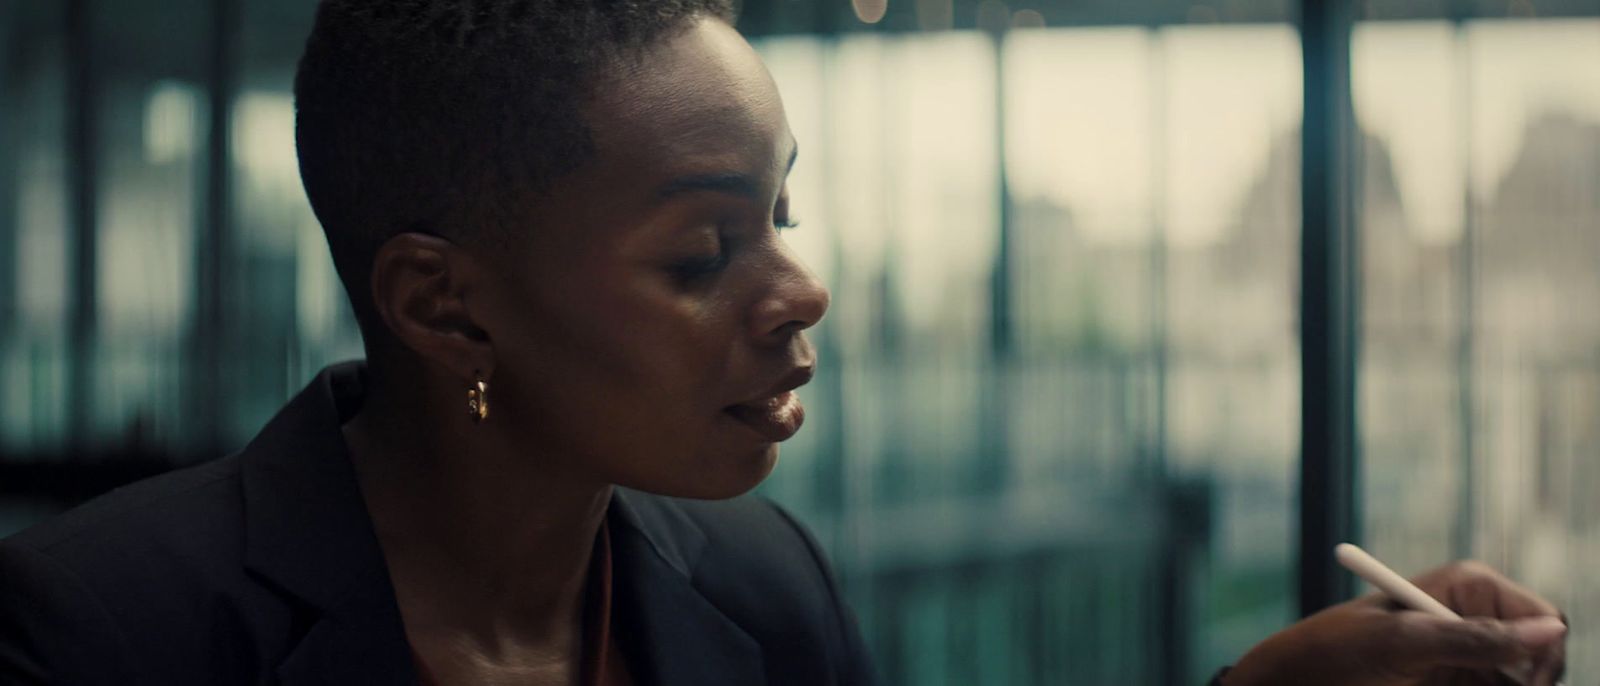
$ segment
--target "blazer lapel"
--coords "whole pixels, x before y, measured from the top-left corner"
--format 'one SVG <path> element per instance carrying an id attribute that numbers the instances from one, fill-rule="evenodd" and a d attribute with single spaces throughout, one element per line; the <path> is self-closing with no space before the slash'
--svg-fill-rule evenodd
<path id="1" fill-rule="evenodd" d="M 282 686 L 331 686 L 353 684 L 388 684 L 414 686 L 419 681 L 398 612 L 390 614 L 394 600 L 358 599 L 322 616 L 278 667 L 277 676 Z"/>
<path id="2" fill-rule="evenodd" d="M 609 516 L 612 522 L 617 639 L 630 658 L 630 666 L 639 684 L 655 686 L 701 686 L 758 684 L 766 682 L 761 646 L 692 585 L 692 564 L 705 544 L 704 534 L 683 515 L 657 506 L 620 488 L 615 491 Z"/>
<path id="3" fill-rule="evenodd" d="M 245 450 L 241 460 L 245 508 L 246 564 L 250 572 L 301 602 L 305 632 L 278 668 L 278 677 L 285 686 L 321 684 L 417 684 L 417 676 L 390 579 L 340 431 L 341 417 L 336 397 L 358 395 L 364 369 L 356 362 L 324 370 L 267 425 Z"/>

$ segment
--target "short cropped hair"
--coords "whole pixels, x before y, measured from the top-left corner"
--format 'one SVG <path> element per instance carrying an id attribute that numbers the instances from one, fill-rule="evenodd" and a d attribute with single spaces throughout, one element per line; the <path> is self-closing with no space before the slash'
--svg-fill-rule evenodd
<path id="1" fill-rule="evenodd" d="M 612 60 L 647 45 L 701 15 L 734 22 L 733 0 L 322 0 L 295 78 L 295 132 L 302 180 L 314 212 L 325 230 L 334 260 L 370 344 L 373 330 L 369 286 L 371 262 L 382 243 L 399 232 L 420 231 L 471 241 L 515 223 L 514 208 L 547 190 L 552 182 L 579 168 L 594 150 L 580 110 L 598 73 Z"/>

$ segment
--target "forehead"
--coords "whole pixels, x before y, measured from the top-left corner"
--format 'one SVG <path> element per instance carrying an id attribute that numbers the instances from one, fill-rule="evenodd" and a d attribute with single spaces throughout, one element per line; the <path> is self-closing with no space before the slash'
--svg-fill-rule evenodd
<path id="1" fill-rule="evenodd" d="M 638 182 L 684 174 L 736 171 L 762 177 L 774 169 L 780 177 L 791 146 L 787 123 L 777 89 L 758 55 L 734 29 L 718 19 L 701 19 L 627 59 L 602 77 L 586 110 L 586 120 L 595 142 L 595 168 L 611 180 Z"/>

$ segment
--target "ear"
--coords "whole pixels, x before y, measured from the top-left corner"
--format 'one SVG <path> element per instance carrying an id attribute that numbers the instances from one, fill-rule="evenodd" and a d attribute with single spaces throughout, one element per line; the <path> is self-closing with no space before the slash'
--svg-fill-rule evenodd
<path id="1" fill-rule="evenodd" d="M 478 374 L 487 380 L 492 374 L 495 360 L 489 336 L 474 318 L 470 305 L 475 285 L 480 282 L 480 266 L 465 250 L 445 238 L 419 233 L 409 232 L 394 236 L 382 245 L 374 259 L 371 283 L 374 306 L 384 323 L 399 342 L 426 361 L 441 366 L 468 383 Z"/>

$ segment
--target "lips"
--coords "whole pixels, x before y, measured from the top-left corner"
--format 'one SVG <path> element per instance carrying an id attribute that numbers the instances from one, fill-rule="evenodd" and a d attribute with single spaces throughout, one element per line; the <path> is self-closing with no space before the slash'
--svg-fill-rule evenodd
<path id="1" fill-rule="evenodd" d="M 804 409 L 797 394 L 792 391 L 785 391 L 781 393 L 754 403 L 744 403 L 727 408 L 727 413 L 771 442 L 783 442 L 797 433 L 804 421 Z"/>
<path id="2" fill-rule="evenodd" d="M 814 367 L 808 365 L 793 369 L 760 396 L 752 400 L 729 406 L 725 412 L 770 442 L 782 442 L 797 433 L 804 421 L 804 408 L 794 389 L 805 384 L 812 378 Z"/>

